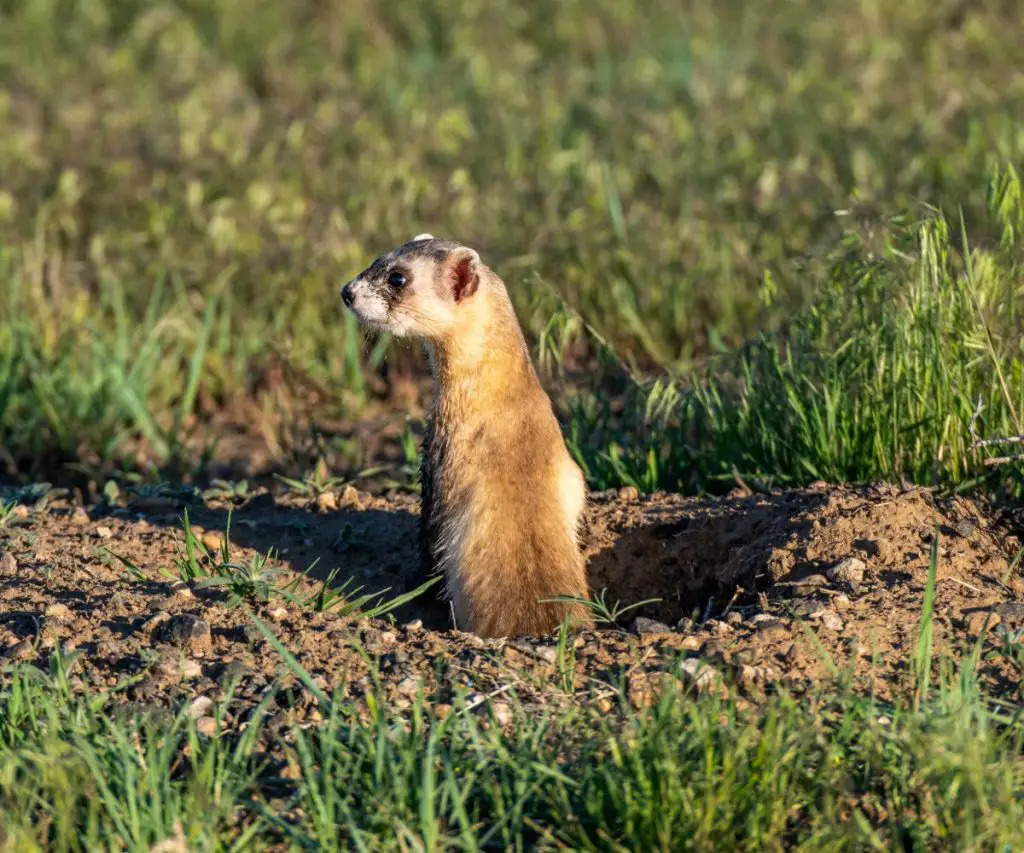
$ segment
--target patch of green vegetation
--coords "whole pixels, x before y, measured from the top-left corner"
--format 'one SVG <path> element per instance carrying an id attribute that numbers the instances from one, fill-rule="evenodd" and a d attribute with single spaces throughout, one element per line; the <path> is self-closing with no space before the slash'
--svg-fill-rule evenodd
<path id="1" fill-rule="evenodd" d="M 1016 172 L 1000 170 L 990 182 L 990 220 L 986 229 L 998 235 L 994 241 L 971 240 L 965 228 L 934 210 L 887 220 L 861 220 L 829 252 L 827 269 L 816 282 L 814 302 L 791 317 L 779 334 L 760 334 L 735 353 L 712 361 L 688 375 L 625 383 L 631 401 L 624 413 L 613 409 L 614 396 L 604 392 L 579 394 L 571 406 L 570 443 L 594 483 L 690 491 L 729 488 L 744 482 L 755 488 L 823 480 L 831 482 L 904 481 L 962 489 L 981 488 L 1012 494 L 1024 493 L 1024 471 L 1020 464 L 988 465 L 998 439 L 1024 435 L 1024 232 L 1024 192 Z M 769 305 L 775 297 L 772 278 L 766 278 L 762 294 Z M 551 339 L 566 325 L 554 324 Z"/>
<path id="2" fill-rule="evenodd" d="M 389 598 L 390 587 L 366 594 L 361 587 L 353 587 L 351 578 L 339 582 L 342 568 L 333 568 L 312 592 L 301 592 L 301 577 L 277 565 L 273 548 L 265 554 L 256 552 L 243 561 L 233 558 L 230 536 L 231 515 L 230 510 L 223 536 L 218 536 L 219 544 L 210 547 L 196 534 L 186 509 L 182 517 L 183 538 L 172 569 L 160 569 L 160 576 L 192 585 L 199 589 L 218 588 L 226 593 L 225 606 L 235 607 L 268 601 L 275 596 L 316 612 L 332 611 L 344 616 L 367 618 L 391 618 L 394 611 L 415 599 L 440 582 L 441 576 L 435 576 L 414 589 Z M 132 561 L 107 548 L 103 552 L 119 563 L 131 579 L 141 582 L 149 580 L 145 570 Z M 277 581 L 288 576 L 293 579 L 282 585 Z M 304 574 L 308 575 L 314 566 L 310 565 Z"/>
<path id="3" fill-rule="evenodd" d="M 1018 849 L 1024 842 L 1020 789 L 1024 733 L 1018 712 L 979 690 L 970 661 L 958 675 L 942 675 L 933 690 L 891 703 L 829 687 L 799 701 L 780 692 L 760 707 L 743 709 L 733 700 L 669 689 L 654 706 L 637 712 L 620 693 L 618 712 L 610 714 L 556 701 L 545 712 L 520 706 L 511 691 L 501 697 L 512 708 L 512 729 L 505 734 L 485 704 L 473 711 L 463 696 L 443 721 L 421 699 L 402 715 L 374 694 L 361 715 L 343 691 L 320 696 L 324 720 L 318 727 L 284 729 L 276 743 L 291 773 L 268 763 L 258 708 L 241 734 L 200 735 L 187 715 L 127 714 L 104 698 L 75 695 L 68 675 L 75 661 L 55 658 L 49 674 L 24 666 L 7 669 L 0 695 L 0 849 L 15 851 L 147 850 L 158 841 L 177 838 L 188 849 L 385 850 L 430 849 L 680 849 L 761 850 Z"/>
<path id="4" fill-rule="evenodd" d="M 687 371 L 696 359 L 734 349 L 757 330 L 787 330 L 793 307 L 821 297 L 822 286 L 854 287 L 858 271 L 833 281 L 840 209 L 879 224 L 872 239 L 886 243 L 886 217 L 923 199 L 954 219 L 959 207 L 979 247 L 999 238 L 985 220 L 985 180 L 994 164 L 1022 160 L 1019 14 L 999 0 L 970 3 L 823 0 L 814 11 L 783 1 L 678 5 L 667 0 L 482 4 L 463 1 L 245 4 L 22 0 L 0 6 L 0 464 L 13 476 L 40 475 L 71 461 L 99 472 L 123 459 L 144 468 L 215 451 L 202 423 L 241 395 L 264 433 L 301 389 L 316 388 L 322 409 L 349 416 L 363 401 L 386 352 L 398 367 L 406 356 L 384 340 L 370 350 L 337 304 L 336 287 L 380 251 L 425 229 L 475 245 L 504 276 L 524 314 L 550 284 L 629 363 Z M 793 449 L 755 449 L 758 416 L 697 398 L 695 422 L 741 439 L 730 461 L 750 475 L 803 459 L 823 474 L 853 468 L 863 434 L 831 460 L 811 447 L 823 431 L 810 422 Z M 705 432 L 686 440 L 695 471 L 650 474 L 640 483 L 700 482 L 723 475 L 721 460 L 707 457 Z M 903 437 L 886 449 L 891 470 L 929 466 L 930 438 L 908 465 Z M 751 368 L 768 394 L 775 369 L 765 350 Z M 631 449 L 621 474 L 610 461 L 595 479 L 638 477 Z M 766 270 L 776 284 L 772 300 L 761 299 Z M 835 401 L 810 401 L 825 416 Z"/>

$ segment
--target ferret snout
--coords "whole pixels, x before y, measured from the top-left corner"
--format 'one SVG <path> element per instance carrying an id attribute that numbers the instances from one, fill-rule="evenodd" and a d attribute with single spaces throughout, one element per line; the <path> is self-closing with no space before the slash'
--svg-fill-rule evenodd
<path id="1" fill-rule="evenodd" d="M 386 302 L 381 296 L 378 289 L 369 282 L 362 276 L 358 276 L 343 286 L 341 290 L 341 298 L 345 307 L 354 313 L 359 320 L 374 327 L 381 328 L 387 323 L 389 310 Z"/>
<path id="2" fill-rule="evenodd" d="M 341 288 L 341 298 L 345 306 L 351 308 L 355 298 L 354 289 L 354 282 L 350 281 Z"/>

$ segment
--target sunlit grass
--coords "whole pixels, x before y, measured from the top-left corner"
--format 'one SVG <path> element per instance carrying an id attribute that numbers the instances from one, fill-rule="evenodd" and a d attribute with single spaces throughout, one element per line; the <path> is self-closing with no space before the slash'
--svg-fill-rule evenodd
<path id="1" fill-rule="evenodd" d="M 524 315 L 550 285 L 624 357 L 648 370 L 690 371 L 697 359 L 731 350 L 758 330 L 784 329 L 794 305 L 823 298 L 848 210 L 884 245 L 890 217 L 923 201 L 941 207 L 954 227 L 959 206 L 978 246 L 999 239 L 985 213 L 991 167 L 1021 161 L 1020 115 L 1024 90 L 1017 68 L 1020 20 L 1002 4 L 827 2 L 809 16 L 799 4 L 625 2 L 473 5 L 464 1 L 263 4 L 256 11 L 239 4 L 22 0 L 0 9 L 0 161 L 0 454 L 9 473 L 46 472 L 70 460 L 98 469 L 141 450 L 155 464 L 201 452 L 189 442 L 190 428 L 240 394 L 268 413 L 283 407 L 269 374 L 318 387 L 321 410 L 348 417 L 363 403 L 386 349 L 364 347 L 355 323 L 337 307 L 337 284 L 378 252 L 425 229 L 472 243 L 505 278 Z M 394 371 L 409 363 L 408 350 L 389 353 Z M 772 302 L 762 299 L 766 271 L 775 283 Z M 531 332 L 540 333 L 550 318 L 539 314 Z M 834 459 L 823 470 L 851 467 Z"/>

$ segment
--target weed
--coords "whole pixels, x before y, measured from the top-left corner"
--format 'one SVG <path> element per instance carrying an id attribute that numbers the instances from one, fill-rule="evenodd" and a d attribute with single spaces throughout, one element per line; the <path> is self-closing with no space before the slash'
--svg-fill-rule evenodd
<path id="1" fill-rule="evenodd" d="M 919 704 L 927 700 L 933 662 L 933 615 L 939 555 L 939 531 L 937 527 L 933 535 L 927 578 L 922 603 L 918 639 L 913 659 L 913 670 L 916 683 L 914 701 Z"/>
<path id="2" fill-rule="evenodd" d="M 179 579 L 186 582 L 192 582 L 216 573 L 217 560 L 195 534 L 191 526 L 189 515 L 187 509 L 183 513 L 182 521 L 184 536 L 183 550 L 180 546 L 174 564 Z M 228 535 L 224 535 L 223 544 L 222 561 L 227 564 L 230 560 L 230 544 Z"/>
<path id="3" fill-rule="evenodd" d="M 592 597 L 587 599 L 571 596 L 558 596 L 546 601 L 570 604 L 576 604 L 587 608 L 597 624 L 618 625 L 626 614 L 645 605 L 659 602 L 661 599 L 653 598 L 640 601 L 624 606 L 619 602 L 609 605 L 606 600 L 607 589 L 603 589 Z"/>
<path id="4" fill-rule="evenodd" d="M 202 493 L 203 499 L 207 501 L 215 499 L 233 501 L 244 501 L 250 494 L 248 481 L 242 480 L 235 482 L 230 482 L 219 479 L 214 479 L 209 488 Z"/>
<path id="5" fill-rule="evenodd" d="M 561 688 L 564 693 L 572 695 L 575 691 L 576 657 L 575 637 L 570 633 L 568 616 L 560 623 L 556 651 L 556 659 Z"/>
<path id="6" fill-rule="evenodd" d="M 299 494 L 309 498 L 315 498 L 346 483 L 344 478 L 329 476 L 326 464 L 321 459 L 314 468 L 304 479 L 300 480 L 279 475 L 274 475 L 277 479 Z"/>
<path id="7" fill-rule="evenodd" d="M 315 592 L 304 598 L 292 598 L 315 612 L 333 611 L 342 616 L 359 616 L 363 618 L 379 618 L 389 614 L 399 607 L 417 598 L 440 581 L 440 576 L 430 579 L 413 590 L 387 600 L 382 597 L 390 590 L 386 588 L 375 593 L 362 593 L 362 587 L 350 588 L 352 581 L 351 577 L 338 585 L 337 580 L 341 570 L 335 567 L 321 583 Z"/>
<path id="8" fill-rule="evenodd" d="M 274 579 L 287 574 L 286 570 L 272 567 L 274 555 L 273 549 L 265 555 L 255 554 L 245 563 L 219 562 L 212 567 L 213 574 L 200 580 L 197 586 L 201 588 L 226 588 L 231 593 L 226 603 L 228 607 L 235 607 L 247 601 L 268 601 L 273 593 L 278 592 L 274 584 Z"/>
<path id="9" fill-rule="evenodd" d="M 120 563 L 126 574 L 130 579 L 136 582 L 144 582 L 148 580 L 143 570 L 133 561 L 120 555 L 108 548 L 104 548 L 99 551 L 108 559 L 113 559 Z"/>

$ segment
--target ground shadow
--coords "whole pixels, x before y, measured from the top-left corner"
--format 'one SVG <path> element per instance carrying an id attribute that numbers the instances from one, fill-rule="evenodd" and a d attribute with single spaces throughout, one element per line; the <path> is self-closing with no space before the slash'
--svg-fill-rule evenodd
<path id="1" fill-rule="evenodd" d="M 595 594 L 603 592 L 607 603 L 627 605 L 648 599 L 660 600 L 630 611 L 629 618 L 642 615 L 672 624 L 687 616 L 703 615 L 751 603 L 757 591 L 780 582 L 780 590 L 824 569 L 810 554 L 784 546 L 811 533 L 811 511 L 827 499 L 826 493 L 790 492 L 710 499 L 685 499 L 671 494 L 631 501 L 595 496 L 588 508 L 583 537 L 590 585 Z M 230 536 L 232 543 L 265 554 L 273 548 L 282 565 L 321 581 L 337 570 L 332 584 L 366 592 L 382 591 L 385 599 L 413 590 L 429 578 L 420 567 L 418 502 L 408 497 L 387 504 L 386 509 L 352 508 L 320 513 L 265 494 L 231 509 Z M 421 619 L 426 627 L 443 630 L 452 626 L 441 583 L 394 612 L 399 621 Z M 224 531 L 228 524 L 228 509 L 197 505 L 189 510 L 193 524 L 208 531 Z M 181 529 L 180 512 L 150 518 L 150 522 Z"/>
<path id="2" fill-rule="evenodd" d="M 230 540 L 232 544 L 264 554 L 273 550 L 276 561 L 284 567 L 318 581 L 330 579 L 333 587 L 344 588 L 348 597 L 380 592 L 379 599 L 388 600 L 415 589 L 430 578 L 421 569 L 418 526 L 419 520 L 414 500 L 386 509 L 347 508 L 328 512 L 319 512 L 287 502 L 278 502 L 270 493 L 263 493 L 253 500 L 230 509 Z M 393 615 L 402 622 L 420 618 L 426 627 L 442 630 L 449 627 L 449 608 L 441 599 L 441 583 L 437 584 L 414 600 L 396 609 Z M 188 508 L 191 523 L 202 530 L 222 532 L 228 529 L 229 512 L 227 508 L 198 505 Z M 180 512 L 148 517 L 151 523 L 181 530 L 181 516 Z"/>
<path id="3" fill-rule="evenodd" d="M 791 548 L 793 542 L 809 537 L 813 523 L 809 516 L 828 499 L 824 492 L 789 492 L 710 499 L 684 499 L 673 495 L 623 505 L 614 498 L 603 504 L 596 501 L 590 510 L 587 553 L 589 582 L 595 591 L 604 590 L 606 603 L 629 604 L 653 598 L 660 600 L 631 611 L 631 615 L 642 615 L 675 625 L 682 617 L 716 615 L 730 604 L 742 606 L 753 602 L 757 592 L 778 583 L 783 590 L 824 569 L 822 562 L 806 549 Z"/>
<path id="4" fill-rule="evenodd" d="M 672 625 L 689 616 L 699 620 L 721 614 L 729 608 L 756 611 L 765 592 L 773 599 L 803 599 L 827 584 L 856 595 L 856 586 L 827 582 L 825 576 L 838 561 L 852 556 L 887 581 L 886 572 L 900 571 L 899 583 L 915 582 L 927 560 L 916 538 L 932 529 L 933 508 L 922 496 L 884 487 L 831 489 L 821 488 L 698 499 L 665 494 L 637 498 L 616 493 L 591 495 L 583 535 L 590 587 L 610 604 L 626 605 L 657 599 L 629 613 L 629 620 L 640 614 Z M 384 589 L 388 598 L 411 590 L 427 580 L 420 564 L 417 499 L 407 496 L 386 500 L 366 500 L 367 506 L 319 512 L 288 497 L 278 500 L 266 493 L 231 510 L 231 538 L 234 543 L 266 554 L 272 547 L 288 568 L 322 580 L 337 570 L 334 582 L 373 593 Z M 421 619 L 426 627 L 444 630 L 452 625 L 440 584 L 394 613 L 399 620 Z M 190 511 L 194 523 L 208 530 L 223 531 L 228 523 L 228 508 L 194 507 Z M 149 520 L 180 528 L 180 512 Z"/>

